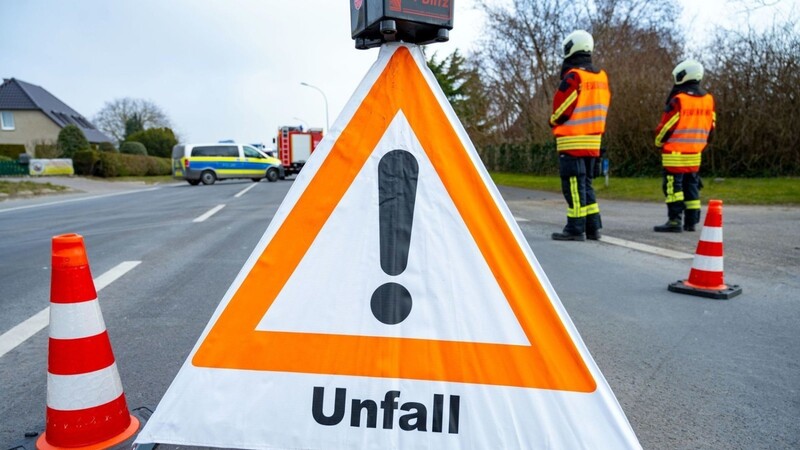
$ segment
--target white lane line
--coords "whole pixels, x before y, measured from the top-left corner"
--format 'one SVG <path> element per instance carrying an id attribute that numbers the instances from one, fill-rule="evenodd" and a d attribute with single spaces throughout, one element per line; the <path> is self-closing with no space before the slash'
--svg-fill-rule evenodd
<path id="1" fill-rule="evenodd" d="M 0 336 L 0 358 L 49 325 L 49 316 L 50 308 L 49 306 L 28 319 L 9 330 Z M 98 277 L 94 280 L 96 292 L 99 291 L 110 284 L 141 263 L 141 261 L 125 261 L 116 266 Z"/>
<path id="2" fill-rule="evenodd" d="M 109 197 L 134 193 L 152 191 L 160 189 L 159 187 L 128 191 L 85 197 L 69 199 L 32 205 L 23 206 L 4 209 L 0 209 L 0 213 L 28 209 L 62 204 Z"/>
<path id="3" fill-rule="evenodd" d="M 257 184 L 253 183 L 255 184 L 252 184 L 248 187 L 244 189 L 235 195 L 234 198 L 239 198 L 250 190 L 254 188 Z"/>
<path id="4" fill-rule="evenodd" d="M 213 208 L 202 215 L 198 217 L 193 220 L 194 223 L 198 223 L 202 222 L 206 220 L 215 214 L 223 208 L 225 207 L 225 204 L 221 204 Z"/>
<path id="5" fill-rule="evenodd" d="M 96 291 L 100 291 L 107 286 L 140 264 L 141 264 L 141 261 L 124 261 L 108 271 L 94 279 L 94 282 Z"/>
<path id="6" fill-rule="evenodd" d="M 617 238 L 612 237 L 604 234 L 601 238 L 601 241 L 609 244 L 621 246 L 639 251 L 676 259 L 693 259 L 694 255 L 648 245 L 640 243 Z"/>
<path id="7" fill-rule="evenodd" d="M 524 218 L 521 218 L 514 216 L 515 221 L 520 223 L 525 222 L 529 222 L 529 220 Z"/>

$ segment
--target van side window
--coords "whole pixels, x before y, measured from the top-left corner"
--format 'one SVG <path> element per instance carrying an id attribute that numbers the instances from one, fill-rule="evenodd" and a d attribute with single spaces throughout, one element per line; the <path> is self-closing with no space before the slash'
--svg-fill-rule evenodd
<path id="1" fill-rule="evenodd" d="M 252 158 L 258 158 L 263 159 L 263 157 L 260 152 L 253 148 L 248 146 L 243 146 L 244 153 L 245 157 Z"/>
<path id="2" fill-rule="evenodd" d="M 239 155 L 237 146 L 223 145 L 217 146 L 199 146 L 192 149 L 191 155 L 194 157 L 238 157 Z"/>

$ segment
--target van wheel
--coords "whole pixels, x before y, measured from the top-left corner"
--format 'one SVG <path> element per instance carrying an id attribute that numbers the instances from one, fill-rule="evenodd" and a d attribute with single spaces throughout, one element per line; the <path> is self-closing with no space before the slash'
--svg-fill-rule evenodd
<path id="1" fill-rule="evenodd" d="M 273 182 L 277 181 L 279 177 L 279 173 L 277 169 L 275 168 L 271 168 L 267 170 L 266 174 L 266 178 L 269 182 Z"/>
<path id="2" fill-rule="evenodd" d="M 193 186 L 197 186 L 200 182 L 200 180 L 187 180 L 188 183 Z"/>
<path id="3" fill-rule="evenodd" d="M 200 179 L 204 185 L 211 185 L 215 183 L 216 179 L 216 175 L 211 171 L 204 171 L 201 175 Z"/>

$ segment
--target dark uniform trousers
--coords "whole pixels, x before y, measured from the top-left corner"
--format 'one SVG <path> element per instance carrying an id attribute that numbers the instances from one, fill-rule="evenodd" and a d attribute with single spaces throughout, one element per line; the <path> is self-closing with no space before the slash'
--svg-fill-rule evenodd
<path id="1" fill-rule="evenodd" d="M 664 193 L 668 210 L 668 217 L 670 221 L 675 221 L 680 222 L 682 214 L 685 212 L 684 226 L 690 226 L 696 225 L 700 219 L 701 204 L 699 199 L 700 179 L 697 172 L 677 173 L 670 173 L 664 170 L 662 188 Z"/>
<path id="2" fill-rule="evenodd" d="M 559 156 L 559 168 L 562 186 L 562 191 L 568 205 L 567 214 L 567 224 L 563 232 L 571 234 L 594 233 L 602 228 L 600 213 L 592 183 L 595 173 L 595 169 L 598 163 L 598 157 L 575 157 L 561 152 Z"/>

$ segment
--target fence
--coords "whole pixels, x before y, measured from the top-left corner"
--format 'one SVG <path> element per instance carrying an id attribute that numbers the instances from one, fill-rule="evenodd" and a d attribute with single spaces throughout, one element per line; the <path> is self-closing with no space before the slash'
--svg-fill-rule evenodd
<path id="1" fill-rule="evenodd" d="M 29 166 L 26 164 L 21 164 L 17 161 L 0 161 L 0 176 L 12 176 L 29 175 Z"/>

